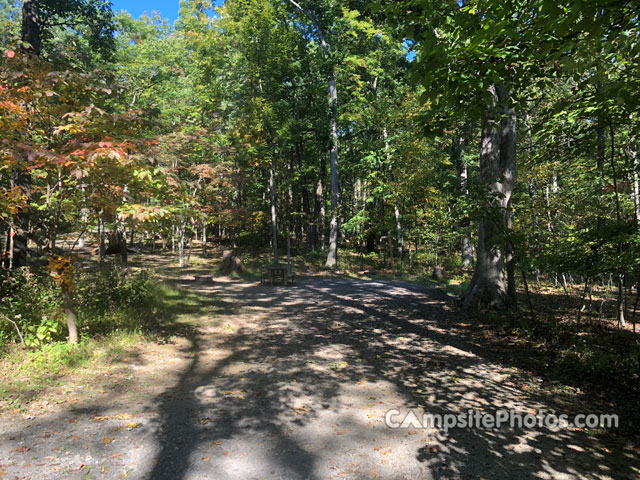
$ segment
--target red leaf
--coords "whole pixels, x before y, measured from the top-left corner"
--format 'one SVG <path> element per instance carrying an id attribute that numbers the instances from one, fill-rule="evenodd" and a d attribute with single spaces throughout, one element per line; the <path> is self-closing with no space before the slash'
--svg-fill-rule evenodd
<path id="1" fill-rule="evenodd" d="M 28 447 L 21 447 L 14 450 L 17 452 L 26 452 L 30 450 L 30 448 Z"/>

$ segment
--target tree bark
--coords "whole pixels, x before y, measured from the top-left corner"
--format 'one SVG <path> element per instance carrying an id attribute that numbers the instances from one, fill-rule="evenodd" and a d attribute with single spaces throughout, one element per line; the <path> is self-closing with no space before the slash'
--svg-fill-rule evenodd
<path id="1" fill-rule="evenodd" d="M 63 304 L 64 308 L 69 335 L 69 343 L 74 344 L 78 343 L 78 337 L 75 313 L 74 314 L 72 299 L 70 290 L 68 285 L 63 282 L 61 286 L 63 300 Z"/>
<path id="2" fill-rule="evenodd" d="M 636 224 L 636 228 L 640 231 L 640 184 L 638 171 L 639 165 L 637 148 L 635 136 L 630 139 L 629 150 L 633 172 L 633 182 L 632 194 L 634 206 L 634 212 Z"/>
<path id="3" fill-rule="evenodd" d="M 184 221 L 178 226 L 178 259 L 179 267 L 181 268 L 185 266 L 184 253 L 185 228 Z"/>
<path id="4" fill-rule="evenodd" d="M 39 0 L 23 0 L 22 17 L 21 36 L 21 40 L 31 47 L 27 47 L 27 51 L 37 57 L 40 55 L 41 37 L 41 22 L 40 15 Z"/>
<path id="5" fill-rule="evenodd" d="M 269 170 L 269 181 L 270 203 L 270 208 L 272 228 L 272 241 L 273 257 L 274 265 L 278 265 L 278 228 L 276 203 L 275 184 L 275 178 L 274 169 L 272 165 Z"/>
<path id="6" fill-rule="evenodd" d="M 504 212 L 512 191 L 506 191 L 510 183 L 504 181 L 504 174 L 501 162 L 500 148 L 501 144 L 500 111 L 496 86 L 491 86 L 489 90 L 491 102 L 484 108 L 481 125 L 480 178 L 488 190 L 488 196 L 486 200 L 484 216 L 479 223 L 477 257 L 474 273 L 469 287 L 461 298 L 463 307 L 467 309 L 477 307 L 506 308 L 507 295 L 504 276 L 503 230 L 505 218 Z"/>
<path id="7" fill-rule="evenodd" d="M 466 133 L 467 127 L 465 126 L 458 137 L 457 144 L 454 144 L 454 150 L 453 154 L 455 163 L 457 168 L 460 185 L 460 191 L 462 198 L 466 201 L 469 195 L 468 182 L 468 169 L 464 159 L 464 155 L 466 147 Z M 466 231 L 469 227 L 469 219 L 465 217 L 462 224 L 465 231 L 461 243 L 461 251 L 462 261 L 461 265 L 463 269 L 469 269 L 473 263 L 473 244 L 469 233 Z"/>
<path id="8" fill-rule="evenodd" d="M 337 267 L 338 235 L 338 214 L 339 192 L 338 161 L 338 144 L 337 121 L 338 116 L 337 109 L 337 91 L 333 65 L 330 65 L 328 75 L 330 99 L 332 116 L 331 117 L 331 141 L 330 164 L 331 190 L 331 214 L 328 253 L 325 265 L 327 268 L 334 269 Z"/>
<path id="9" fill-rule="evenodd" d="M 505 256 L 507 275 L 507 301 L 510 306 L 514 306 L 516 302 L 515 263 L 512 241 L 510 237 L 512 225 L 511 205 L 512 193 L 515 185 L 516 173 L 516 133 L 517 119 L 515 110 L 512 104 L 511 93 L 507 87 L 500 87 L 497 91 L 502 113 L 501 128 L 500 163 L 503 174 L 504 200 L 505 231 L 506 235 L 505 248 Z"/>
<path id="10" fill-rule="evenodd" d="M 206 254 L 207 240 L 207 226 L 206 221 L 203 221 L 202 228 L 202 233 L 201 237 L 202 245 L 202 255 Z"/>
<path id="11" fill-rule="evenodd" d="M 326 206 L 324 190 L 324 180 L 326 173 L 326 159 L 323 154 L 320 163 L 319 179 L 318 180 L 316 190 L 316 204 L 317 222 L 319 234 L 320 247 L 323 252 L 326 244 L 325 232 L 326 228 Z"/>

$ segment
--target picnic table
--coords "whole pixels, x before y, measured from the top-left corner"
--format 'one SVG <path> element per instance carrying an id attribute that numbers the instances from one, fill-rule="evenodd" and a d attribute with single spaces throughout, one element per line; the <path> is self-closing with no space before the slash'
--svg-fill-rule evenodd
<path id="1" fill-rule="evenodd" d="M 263 283 L 268 279 L 271 285 L 275 284 L 276 279 L 281 279 L 283 285 L 288 281 L 293 282 L 294 276 L 290 271 L 290 267 L 287 265 L 273 265 L 268 267 L 267 268 L 267 272 L 264 272 L 262 276 L 262 281 Z"/>

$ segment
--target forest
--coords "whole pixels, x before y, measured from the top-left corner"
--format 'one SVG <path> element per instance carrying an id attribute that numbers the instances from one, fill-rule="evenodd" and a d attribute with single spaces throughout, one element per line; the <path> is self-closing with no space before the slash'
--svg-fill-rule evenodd
<path id="1" fill-rule="evenodd" d="M 267 295 L 272 309 L 310 299 L 316 284 L 338 289 L 334 307 L 346 309 L 343 317 L 321 307 L 290 307 L 306 321 L 336 316 L 332 329 L 355 345 L 377 338 L 389 314 L 410 322 L 435 320 L 456 348 L 459 336 L 477 339 L 497 362 L 505 362 L 581 402 L 618 413 L 627 439 L 640 432 L 640 337 L 636 329 L 640 305 L 640 7 L 634 1 L 538 0 L 182 0 L 175 22 L 152 10 L 136 18 L 105 0 L 1 0 L 0 5 L 0 302 L 0 411 L 24 414 L 67 380 L 70 385 L 92 368 L 109 370 L 133 361 L 134 353 L 190 341 L 211 326 L 198 316 L 210 315 L 223 336 L 239 331 L 234 303 L 252 310 Z M 586 472 L 570 470 L 544 478 L 629 478 L 640 473 L 631 465 L 608 477 L 603 462 Z M 294 286 L 256 286 L 262 271 L 285 263 Z M 357 282 L 387 285 L 379 294 L 406 288 L 411 292 L 377 304 L 378 293 L 357 300 Z M 190 464 L 169 475 L 161 451 L 149 478 L 186 478 Z M 344 333 L 354 308 L 366 312 L 377 307 L 368 324 Z M 235 256 L 229 286 L 218 286 L 222 254 Z M 353 361 L 341 357 L 327 366 L 329 374 L 348 376 Z M 456 474 L 463 474 L 468 461 L 435 447 L 445 457 Z M 287 471 L 277 478 L 310 478 L 321 470 Z M 546 467 L 534 460 L 519 466 L 532 475 Z M 397 353 L 397 344 L 385 344 L 378 357 Z M 390 340 L 420 335 L 409 326 Z M 414 344 L 415 362 L 432 363 Z M 163 403 L 160 414 L 170 418 L 173 404 Z M 428 314 L 430 302 L 442 302 L 439 312 Z M 463 377 L 457 373 L 448 375 L 449 388 Z M 530 390 L 535 380 L 521 381 L 518 388 Z M 284 326 L 290 342 L 298 328 Z M 379 478 L 368 465 L 364 478 Z M 484 436 L 468 442 L 496 442 Z"/>

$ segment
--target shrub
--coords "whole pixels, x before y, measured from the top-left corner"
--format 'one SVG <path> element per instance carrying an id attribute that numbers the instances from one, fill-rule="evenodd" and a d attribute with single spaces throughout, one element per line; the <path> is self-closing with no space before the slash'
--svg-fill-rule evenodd
<path id="1" fill-rule="evenodd" d="M 153 324 L 159 310 L 157 296 L 160 287 L 147 270 L 142 270 L 134 273 L 118 267 L 111 267 L 94 272 L 80 274 L 76 281 L 76 287 L 74 291 L 74 305 L 78 319 L 78 326 L 83 335 L 101 334 L 119 330 L 132 331 L 138 331 L 149 327 Z"/>
<path id="2" fill-rule="evenodd" d="M 19 337 L 16 331 L 15 326 L 20 330 L 27 346 L 37 346 L 64 338 L 62 303 L 59 286 L 45 273 L 28 269 L 19 269 L 11 275 L 4 271 L 0 281 L 0 297 L 2 301 L 0 308 L 0 339 L 17 341 Z"/>
<path id="3" fill-rule="evenodd" d="M 76 272 L 74 280 L 73 300 L 79 331 L 84 337 L 116 331 L 138 332 L 155 325 L 160 309 L 161 290 L 157 281 L 152 278 L 148 271 L 131 272 L 117 267 L 112 267 L 90 272 Z M 22 268 L 11 275 L 5 274 L 0 280 L 0 342 L 19 341 L 15 326 L 19 329 L 27 346 L 36 347 L 66 338 L 67 331 L 63 314 L 60 288 L 46 272 Z"/>

